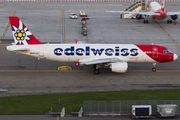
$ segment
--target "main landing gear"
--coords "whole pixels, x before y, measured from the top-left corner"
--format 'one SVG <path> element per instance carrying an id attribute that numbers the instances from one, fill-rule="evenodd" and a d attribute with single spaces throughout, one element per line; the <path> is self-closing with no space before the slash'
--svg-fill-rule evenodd
<path id="1" fill-rule="evenodd" d="M 148 20 L 144 20 L 144 24 L 147 23 L 148 25 Z"/>
<path id="2" fill-rule="evenodd" d="M 152 71 L 155 72 L 156 72 L 156 63 L 151 64 L 153 65 Z"/>
<path id="3" fill-rule="evenodd" d="M 144 24 L 147 23 L 148 25 L 148 19 L 147 21 L 148 16 L 146 15 L 145 14 Z"/>
<path id="4" fill-rule="evenodd" d="M 99 69 L 101 66 L 100 65 L 96 65 L 94 64 L 93 66 L 94 70 L 94 74 L 99 74 Z"/>
<path id="5" fill-rule="evenodd" d="M 170 24 L 168 23 L 172 24 L 172 21 L 169 15 L 168 17 L 167 24 Z"/>
<path id="6" fill-rule="evenodd" d="M 168 25 L 169 23 L 172 24 L 172 20 L 167 20 Z"/>

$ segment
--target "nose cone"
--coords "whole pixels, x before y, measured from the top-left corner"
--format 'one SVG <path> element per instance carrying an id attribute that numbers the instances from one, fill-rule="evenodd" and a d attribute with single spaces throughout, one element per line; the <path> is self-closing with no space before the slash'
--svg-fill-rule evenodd
<path id="1" fill-rule="evenodd" d="M 174 59 L 175 61 L 178 57 L 174 52 Z"/>

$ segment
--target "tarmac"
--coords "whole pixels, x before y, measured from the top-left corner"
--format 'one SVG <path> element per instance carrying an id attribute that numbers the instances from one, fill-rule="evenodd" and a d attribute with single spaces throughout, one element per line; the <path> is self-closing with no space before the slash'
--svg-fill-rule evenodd
<path id="1" fill-rule="evenodd" d="M 119 74 L 111 72 L 111 70 L 101 69 L 99 75 L 93 75 L 93 66 L 87 66 L 75 67 L 75 63 L 61 63 L 50 61 L 42 60 L 18 54 L 4 50 L 5 46 L 10 45 L 13 41 L 12 33 L 8 23 L 9 23 L 8 16 L 18 16 L 25 24 L 28 28 L 41 42 L 48 43 L 62 43 L 63 38 L 62 29 L 63 28 L 62 21 L 62 10 L 64 10 L 65 30 L 65 43 L 75 43 L 74 38 L 83 41 L 88 41 L 90 43 L 114 43 L 121 44 L 125 43 L 130 44 L 156 44 L 166 46 L 173 52 L 180 56 L 179 48 L 180 42 L 180 21 L 178 18 L 176 24 L 167 24 L 167 19 L 160 21 L 149 18 L 149 24 L 144 24 L 143 20 L 129 19 L 119 19 L 119 14 L 107 13 L 104 10 L 123 10 L 134 3 L 130 2 L 127 3 L 123 2 L 76 2 L 66 3 L 62 2 L 52 3 L 23 2 L 7 3 L 5 2 L 0 4 L 0 33 L 1 37 L 0 48 L 0 89 L 4 89 L 9 91 L 0 91 L 0 97 L 10 96 L 42 94 L 87 92 L 106 91 L 135 90 L 169 89 L 180 89 L 180 61 L 179 57 L 176 61 L 168 63 L 157 64 L 157 72 L 151 72 L 152 64 L 129 63 L 128 72 L 124 74 Z M 70 19 L 69 17 L 70 13 L 74 12 L 78 14 L 80 10 L 84 10 L 90 19 L 87 22 L 87 38 L 81 34 L 81 18 L 75 19 Z M 165 7 L 167 11 L 180 11 L 180 3 L 166 3 Z M 57 71 L 58 67 L 65 65 L 73 68 L 73 71 Z"/>

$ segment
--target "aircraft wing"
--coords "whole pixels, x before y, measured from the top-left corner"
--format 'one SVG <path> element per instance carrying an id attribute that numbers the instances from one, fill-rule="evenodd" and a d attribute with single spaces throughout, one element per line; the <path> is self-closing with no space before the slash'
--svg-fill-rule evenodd
<path id="1" fill-rule="evenodd" d="M 121 61 L 117 58 L 100 58 L 102 59 L 89 60 L 90 61 L 80 62 L 80 65 L 87 65 L 98 64 L 105 63 L 118 62 L 123 62 Z"/>
<path id="2" fill-rule="evenodd" d="M 167 15 L 176 15 L 174 14 L 179 15 L 180 15 L 180 12 L 167 12 Z"/>
<path id="3" fill-rule="evenodd" d="M 129 13 L 136 14 L 137 13 L 143 15 L 150 15 L 148 16 L 157 15 L 161 15 L 159 13 L 147 12 L 140 12 L 126 11 L 105 11 L 105 12 L 118 13 L 124 13 L 122 14 Z"/>

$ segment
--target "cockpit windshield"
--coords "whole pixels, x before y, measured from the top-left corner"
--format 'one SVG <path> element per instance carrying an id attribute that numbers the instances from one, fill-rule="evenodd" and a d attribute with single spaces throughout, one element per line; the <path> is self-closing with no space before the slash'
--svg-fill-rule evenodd
<path id="1" fill-rule="evenodd" d="M 165 50 L 162 52 L 166 53 L 170 53 L 171 51 L 169 50 Z"/>

